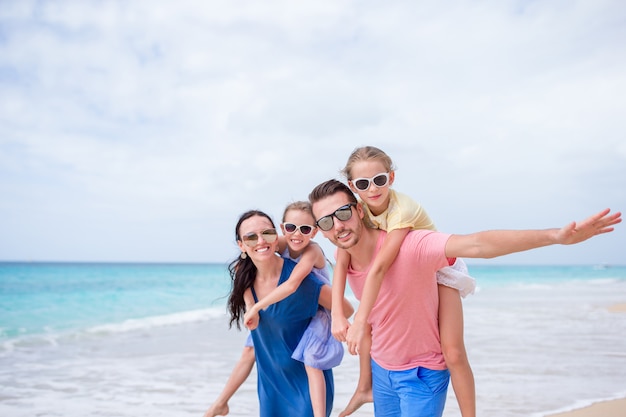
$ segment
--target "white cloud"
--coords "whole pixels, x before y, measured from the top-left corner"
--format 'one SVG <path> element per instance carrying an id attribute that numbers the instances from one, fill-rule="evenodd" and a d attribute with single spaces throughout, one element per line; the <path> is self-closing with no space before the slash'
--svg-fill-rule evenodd
<path id="1" fill-rule="evenodd" d="M 227 261 L 233 254 L 232 231 L 238 215 L 251 207 L 265 209 L 278 221 L 285 203 L 306 198 L 310 189 L 320 181 L 336 176 L 355 146 L 373 144 L 388 152 L 399 167 L 396 187 L 422 202 L 443 230 L 459 233 L 497 227 L 553 227 L 608 206 L 622 209 L 626 204 L 626 149 L 623 135 L 626 86 L 623 22 L 626 8 L 618 1 L 572 2 L 457 2 L 230 2 L 70 2 L 5 2 L 0 13 L 0 228 L 0 259 L 11 259 Z M 623 263 L 623 233 L 619 232 L 558 256 L 565 263 L 577 252 L 576 261 Z M 554 258 L 539 252 L 526 255 L 529 261 L 553 262 Z"/>

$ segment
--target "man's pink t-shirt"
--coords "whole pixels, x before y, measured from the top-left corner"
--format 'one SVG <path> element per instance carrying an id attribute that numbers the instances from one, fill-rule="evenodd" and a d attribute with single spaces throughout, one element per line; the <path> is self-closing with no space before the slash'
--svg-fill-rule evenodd
<path id="1" fill-rule="evenodd" d="M 378 296 L 368 320 L 372 327 L 372 338 L 371 357 L 379 365 L 388 370 L 406 370 L 420 366 L 435 370 L 444 370 L 446 366 L 441 350 L 438 323 L 438 313 L 439 299 L 435 272 L 449 264 L 445 256 L 445 245 L 450 235 L 426 230 L 419 230 L 408 233 L 403 242 L 398 255 L 385 276 Z M 367 270 L 356 271 L 349 267 L 347 276 L 348 282 L 357 299 L 361 298 L 370 263 Z M 372 263 L 380 249 L 387 233 L 381 230 Z"/>

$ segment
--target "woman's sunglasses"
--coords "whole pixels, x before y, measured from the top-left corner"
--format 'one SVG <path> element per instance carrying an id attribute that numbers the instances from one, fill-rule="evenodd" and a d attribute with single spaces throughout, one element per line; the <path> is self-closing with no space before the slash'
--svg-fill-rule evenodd
<path id="1" fill-rule="evenodd" d="M 306 236 L 307 235 L 311 234 L 314 229 L 314 226 L 303 224 L 305 225 L 302 225 L 298 226 L 292 223 L 283 223 L 283 226 L 286 233 L 292 234 L 296 232 L 296 230 L 299 230 L 301 234 Z"/>
<path id="2" fill-rule="evenodd" d="M 360 191 L 367 191 L 370 187 L 372 183 L 378 187 L 383 187 L 387 185 L 389 180 L 389 173 L 380 173 L 371 178 L 356 178 L 351 181 L 355 188 Z"/>
<path id="3" fill-rule="evenodd" d="M 333 216 L 341 221 L 345 221 L 349 220 L 352 216 L 352 207 L 357 205 L 354 203 L 350 203 L 337 209 L 334 213 L 324 216 L 317 221 L 316 224 L 322 231 L 328 231 L 332 229 L 334 225 L 334 221 Z"/>
<path id="4" fill-rule="evenodd" d="M 243 235 L 241 240 L 249 247 L 253 247 L 257 245 L 259 240 L 259 234 L 265 242 L 269 243 L 273 243 L 277 238 L 277 232 L 275 228 L 270 228 L 261 231 L 257 233 L 254 232 Z"/>

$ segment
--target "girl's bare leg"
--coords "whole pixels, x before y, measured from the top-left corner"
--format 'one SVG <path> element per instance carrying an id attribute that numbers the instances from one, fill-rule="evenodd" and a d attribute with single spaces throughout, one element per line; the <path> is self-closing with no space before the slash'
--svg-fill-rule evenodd
<path id="1" fill-rule="evenodd" d="M 372 383 L 371 358 L 370 356 L 371 338 L 371 330 L 369 327 L 362 343 L 363 344 L 362 349 L 359 349 L 359 378 L 356 389 L 347 406 L 339 415 L 339 417 L 344 417 L 352 414 L 364 404 L 369 402 L 373 402 Z"/>
<path id="2" fill-rule="evenodd" d="M 473 374 L 467 356 L 464 343 L 463 317 L 462 302 L 458 290 L 439 284 L 439 322 L 442 351 L 448 368 L 450 372 L 452 384 L 462 417 L 476 417 L 475 386 Z"/>
<path id="3" fill-rule="evenodd" d="M 306 365 L 305 366 L 309 383 L 309 388 L 314 417 L 326 417 L 326 384 L 324 374 L 322 370 Z"/>

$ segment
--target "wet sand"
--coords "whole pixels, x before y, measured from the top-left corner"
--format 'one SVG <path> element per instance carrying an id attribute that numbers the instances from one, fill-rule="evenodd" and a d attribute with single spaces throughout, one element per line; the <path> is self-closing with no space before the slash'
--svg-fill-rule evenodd
<path id="1" fill-rule="evenodd" d="M 626 417 L 626 398 L 600 402 L 579 409 L 561 413 L 553 414 L 546 417 Z"/>

